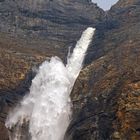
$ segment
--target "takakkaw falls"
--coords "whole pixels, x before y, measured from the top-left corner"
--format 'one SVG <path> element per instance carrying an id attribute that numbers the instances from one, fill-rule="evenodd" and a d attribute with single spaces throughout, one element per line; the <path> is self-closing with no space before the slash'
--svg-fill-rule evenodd
<path id="1" fill-rule="evenodd" d="M 72 54 L 68 54 L 66 67 L 63 63 L 60 58 L 56 57 L 52 57 L 49 61 L 47 60 L 40 66 L 35 77 L 32 81 L 32 84 L 30 88 L 30 93 L 25 96 L 21 102 L 20 105 L 15 108 L 9 115 L 5 124 L 8 129 L 15 128 L 12 135 L 9 134 L 9 140 L 20 140 L 22 136 L 21 126 L 25 123 L 29 123 L 29 128 L 28 128 L 31 140 L 63 140 L 65 133 L 70 122 L 71 114 L 72 114 L 71 107 L 71 103 L 70 94 L 72 90 L 74 83 L 80 72 L 86 52 L 94 34 L 95 29 L 89 26 L 83 33 L 80 39 L 77 43 L 74 49 Z"/>

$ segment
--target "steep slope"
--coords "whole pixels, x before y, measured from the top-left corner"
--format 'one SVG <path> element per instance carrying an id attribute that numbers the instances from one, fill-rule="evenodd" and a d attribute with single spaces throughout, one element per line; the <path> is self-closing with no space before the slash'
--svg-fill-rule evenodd
<path id="1" fill-rule="evenodd" d="M 0 136 L 1 140 L 7 140 L 8 138 L 7 130 L 5 129 L 4 122 L 6 118 L 8 112 L 23 96 L 28 91 L 30 86 L 31 80 L 34 75 L 31 71 L 31 69 L 37 66 L 48 57 L 56 55 L 60 57 L 64 60 L 66 60 L 67 51 L 69 46 L 73 46 L 80 36 L 83 30 L 89 26 L 97 26 L 99 22 L 103 20 L 104 16 L 104 12 L 99 8 L 88 0 L 44 0 L 40 1 L 28 0 L 1 0 L 0 3 L 0 107 Z"/>
<path id="2" fill-rule="evenodd" d="M 35 59 L 37 58 L 41 60 L 44 60 L 46 56 L 50 56 L 55 55 L 59 56 L 64 59 L 68 50 L 68 46 L 73 46 L 80 36 L 82 31 L 89 26 L 96 26 L 104 17 L 104 12 L 95 5 L 89 1 L 85 0 L 81 1 L 67 0 L 54 1 L 46 0 L 39 1 L 15 0 L 5 0 L 0 2 L 0 46 L 1 52 L 8 55 L 12 55 L 13 59 L 17 57 L 25 60 L 25 62 L 30 63 L 31 66 L 32 61 L 39 60 Z M 6 67 L 2 69 L 10 70 L 9 65 L 3 64 L 2 67 Z M 3 57 L 2 61 L 8 57 L 1 54 L 1 58 Z M 12 61 L 10 57 L 8 58 Z M 3 78 L 6 79 L 6 77 Z"/>
<path id="3" fill-rule="evenodd" d="M 107 14 L 106 19 L 103 24 L 105 25 L 105 31 L 102 38 L 97 38 L 95 43 L 91 49 L 92 50 L 87 57 L 91 63 L 86 67 L 85 67 L 81 73 L 71 96 L 73 100 L 74 106 L 74 119 L 71 124 L 66 135 L 66 139 L 75 140 L 79 139 L 82 140 L 117 140 L 115 139 L 124 140 L 138 140 L 140 136 L 140 91 L 140 60 L 139 56 L 140 52 L 140 38 L 139 40 L 140 32 L 140 15 L 140 5 L 139 0 L 120 0 L 117 4 L 113 6 Z"/>
<path id="4" fill-rule="evenodd" d="M 16 64 L 16 60 L 20 62 L 24 61 L 30 65 L 31 67 L 27 66 L 29 70 L 34 64 L 33 65 L 34 61 L 39 59 L 39 62 L 44 60 L 46 56 L 51 57 L 49 56 L 55 55 L 60 56 L 64 61 L 68 50 L 68 47 L 73 45 L 79 38 L 83 30 L 89 26 L 96 26 L 104 17 L 104 12 L 99 8 L 88 0 L 82 0 L 84 1 L 76 0 L 77 1 L 71 0 L 43 0 L 39 1 L 29 0 L 2 0 L 0 3 L 0 40 L 1 66 L 1 77 L 3 77 L 1 81 L 2 88 L 7 88 L 7 82 L 14 87 L 15 80 L 17 84 L 16 75 L 17 70 L 14 69 Z M 4 64 L 2 63 L 6 61 L 10 61 L 9 63 L 14 67 L 12 73 L 10 65 Z M 24 73 L 28 71 L 26 68 Z M 23 72 L 21 68 L 19 71 Z"/>
<path id="5" fill-rule="evenodd" d="M 33 37 L 49 39 L 50 40 L 59 42 L 68 42 L 72 43 L 76 39 L 78 39 L 80 34 L 82 30 L 88 26 L 94 25 L 95 26 L 103 18 L 104 14 L 103 10 L 100 9 L 89 1 L 85 0 L 81 1 L 77 0 L 76 1 L 72 0 L 43 0 L 39 1 L 29 0 L 13 0 L 15 1 L 9 0 L 5 0 L 1 2 L 0 3 L 0 18 L 1 22 L 0 27 L 1 27 L 1 31 L 8 32 L 9 32 L 15 35 L 16 34 L 23 36 L 23 35 L 29 37 L 29 36 Z"/>

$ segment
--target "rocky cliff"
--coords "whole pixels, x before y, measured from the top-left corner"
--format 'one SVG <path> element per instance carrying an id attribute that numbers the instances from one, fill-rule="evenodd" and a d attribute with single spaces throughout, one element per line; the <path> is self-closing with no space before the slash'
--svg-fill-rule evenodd
<path id="1" fill-rule="evenodd" d="M 89 53 L 88 57 L 92 58 L 92 62 L 86 67 L 85 67 L 81 73 L 71 96 L 73 100 L 74 104 L 74 111 L 73 120 L 69 128 L 67 133 L 66 138 L 77 140 L 77 139 L 84 140 L 117 140 L 115 139 L 124 140 L 138 140 L 140 137 L 140 95 L 139 91 L 140 87 L 139 85 L 140 81 L 140 68 L 139 66 L 140 62 L 139 55 L 140 51 L 139 44 L 140 46 L 140 41 L 139 37 L 140 33 L 139 26 L 140 28 L 140 19 L 139 15 L 140 11 L 140 2 L 137 0 L 120 0 L 117 4 L 113 6 L 107 14 L 106 19 L 107 20 L 100 24 L 106 25 L 104 34 L 102 38 L 98 37 L 95 43 L 91 49 L 91 56 Z"/>
<path id="2" fill-rule="evenodd" d="M 73 46 L 79 37 L 82 31 L 88 26 L 92 26 L 97 28 L 96 34 L 94 40 L 89 49 L 86 57 L 84 70 L 82 70 L 71 95 L 73 102 L 73 114 L 71 123 L 66 134 L 66 140 L 134 140 L 138 140 L 140 136 L 140 61 L 139 57 L 140 51 L 139 47 L 140 43 L 139 34 L 140 36 L 140 4 L 139 0 L 121 0 L 107 12 L 105 12 L 94 4 L 89 0 L 44 0 L 40 1 L 10 0 L 0 0 L 0 7 L 0 68 L 0 102 L 1 106 L 0 110 L 0 140 L 8 140 L 7 130 L 4 126 L 4 122 L 8 112 L 23 96 L 28 91 L 32 78 L 34 75 L 31 69 L 37 66 L 48 57 L 55 55 L 59 55 L 65 62 L 65 57 L 69 46 Z"/>
<path id="3" fill-rule="evenodd" d="M 75 41 L 75 39 L 78 39 L 80 34 L 82 30 L 88 26 L 92 25 L 95 26 L 103 18 L 104 14 L 104 12 L 94 4 L 90 3 L 92 2 L 87 0 L 80 1 L 80 0 L 73 1 L 75 0 L 36 0 L 38 1 L 30 0 L 5 0 L 0 3 L 0 17 L 1 23 L 0 27 L 1 31 L 5 32 L 9 32 L 13 34 L 15 37 L 15 34 L 19 36 L 23 37 L 42 38 L 50 41 L 57 47 L 59 47 L 58 42 L 62 42 L 71 43 Z"/>

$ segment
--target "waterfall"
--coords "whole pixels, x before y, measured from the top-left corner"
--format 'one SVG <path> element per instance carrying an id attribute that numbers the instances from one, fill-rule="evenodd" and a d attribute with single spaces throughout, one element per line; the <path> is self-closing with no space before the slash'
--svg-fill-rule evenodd
<path id="1" fill-rule="evenodd" d="M 70 122 L 71 110 L 71 105 L 70 94 L 73 87 L 75 81 L 82 67 L 82 65 L 86 51 L 92 39 L 95 29 L 90 27 L 83 32 L 83 33 L 80 39 L 77 43 L 74 49 L 72 54 L 69 54 L 66 67 L 61 60 L 61 59 L 57 57 L 53 57 L 48 61 L 43 62 L 39 68 L 35 77 L 32 81 L 32 84 L 30 88 L 30 93 L 24 97 L 19 106 L 14 109 L 9 115 L 6 121 L 6 127 L 10 129 L 16 127 L 14 134 L 9 138 L 12 140 L 23 140 L 23 136 L 20 130 L 21 126 L 25 123 L 29 123 L 29 128 L 30 140 L 63 140 L 66 130 Z"/>

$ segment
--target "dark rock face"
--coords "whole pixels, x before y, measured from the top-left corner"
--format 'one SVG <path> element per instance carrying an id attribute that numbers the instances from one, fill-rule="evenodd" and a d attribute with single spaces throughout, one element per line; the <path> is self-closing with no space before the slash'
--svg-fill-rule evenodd
<path id="1" fill-rule="evenodd" d="M 82 31 L 89 26 L 94 26 L 104 18 L 104 12 L 95 5 L 88 0 L 82 0 L 84 1 L 76 0 L 78 1 L 70 0 L 57 0 L 59 1 L 53 0 L 54 1 L 46 0 L 37 1 L 31 0 L 5 0 L 0 2 L 0 35 L 1 35 L 0 40 L 0 47 L 1 51 L 0 52 L 1 58 L 3 58 L 7 63 L 1 62 L 2 64 L 3 71 L 7 71 L 4 73 L 8 73 L 8 71 L 12 66 L 14 64 L 13 72 L 9 71 L 9 78 L 8 78 L 6 83 L 15 77 L 20 80 L 20 76 L 24 78 L 24 76 L 20 74 L 20 71 L 26 74 L 28 70 L 37 63 L 42 62 L 47 55 L 49 57 L 53 55 L 57 55 L 63 58 L 67 51 L 69 46 L 76 42 L 80 36 Z M 15 76 L 14 73 L 16 70 L 20 75 Z M 13 86 L 18 81 L 14 80 Z M 18 68 L 14 68 L 17 62 Z M 23 67 L 23 70 L 20 69 Z"/>
<path id="2" fill-rule="evenodd" d="M 2 0 L 0 3 L 0 36 L 0 53 L 1 71 L 0 75 L 1 79 L 0 86 L 0 102 L 1 106 L 0 121 L 0 136 L 1 140 L 8 140 L 7 130 L 4 126 L 4 122 L 8 112 L 22 97 L 29 88 L 32 76 L 28 73 L 32 67 L 37 65 L 45 60 L 46 56 L 57 55 L 63 58 L 65 58 L 67 47 L 75 43 L 84 29 L 89 26 L 92 26 L 97 28 L 96 34 L 87 54 L 85 62 L 85 66 L 76 82 L 73 90 L 71 96 L 73 103 L 73 112 L 72 121 L 67 131 L 65 138 L 67 140 L 139 140 L 140 136 L 140 75 L 140 41 L 139 37 L 140 33 L 140 4 L 139 0 L 121 0 L 106 13 L 88 0 L 44 0 L 40 1 Z"/>
<path id="3" fill-rule="evenodd" d="M 62 57 L 60 58 L 65 58 L 69 46 L 73 47 L 75 43 L 79 38 L 83 30 L 89 26 L 97 26 L 104 18 L 104 11 L 99 8 L 88 0 L 81 0 L 83 1 L 78 0 L 74 1 L 75 0 L 43 0 L 39 1 L 31 0 L 6 0 L 0 2 L 0 27 L 1 41 L 0 39 L 1 46 L 6 46 L 10 47 L 14 52 L 15 50 L 14 46 L 16 43 L 16 49 L 22 49 L 21 53 L 26 51 L 31 52 L 32 50 L 37 54 L 41 55 L 46 56 L 56 55 Z M 7 42 L 5 38 L 10 41 Z M 21 46 L 25 47 L 23 50 Z M 15 44 L 12 42 L 16 42 Z"/>
<path id="4" fill-rule="evenodd" d="M 77 1 L 71 0 L 43 0 L 39 1 L 29 0 L 14 0 L 16 1 L 9 0 L 5 0 L 0 3 L 0 14 L 1 12 L 0 18 L 1 22 L 0 26 L 2 31 L 20 35 L 35 37 L 39 38 L 40 37 L 54 41 L 71 43 L 77 39 L 78 39 L 82 31 L 83 30 L 87 27 L 92 25 L 94 26 L 103 18 L 104 14 L 103 10 L 99 9 L 96 5 L 92 4 L 91 1 L 87 0 L 75 0 Z"/>
<path id="5" fill-rule="evenodd" d="M 36 0 L 4 0 L 0 2 L 0 64 L 0 102 L 1 108 L 0 119 L 1 123 L 0 128 L 1 129 L 0 136 L 1 140 L 8 140 L 8 134 L 7 130 L 4 125 L 5 120 L 8 112 L 15 104 L 21 100 L 22 96 L 28 91 L 30 83 L 29 81 L 25 80 L 27 75 L 29 75 L 28 72 L 35 66 L 39 64 L 46 59 L 46 55 L 48 57 L 55 55 L 59 56 L 63 59 L 66 54 L 69 45 L 73 45 L 77 41 L 81 34 L 83 30 L 89 26 L 94 26 L 103 19 L 104 15 L 104 11 L 99 8 L 88 0 L 50 0 L 35 1 Z M 33 79 L 29 76 L 30 80 Z"/>
<path id="6" fill-rule="evenodd" d="M 130 1 L 120 0 L 108 13 L 106 20 L 103 24 L 112 24 L 115 20 L 117 24 L 111 28 L 105 28 L 104 37 L 95 39 L 95 43 L 92 48 L 92 56 L 88 55 L 87 58 L 90 59 L 88 57 L 92 58 L 92 62 L 88 66 L 84 68 L 79 77 L 76 83 L 75 87 L 71 96 L 73 100 L 74 108 L 74 113 L 72 122 L 67 132 L 66 139 L 75 140 L 79 139 L 84 140 L 138 140 L 140 136 L 140 130 L 139 132 L 140 122 L 139 120 L 140 116 L 140 107 L 139 100 L 140 96 L 139 92 L 140 86 L 139 87 L 140 77 L 140 63 L 139 59 L 140 49 L 139 47 L 140 41 L 139 37 L 140 31 L 139 29 L 140 25 L 139 23 L 140 17 L 138 13 L 140 13 L 140 5 L 139 1 Z"/>

